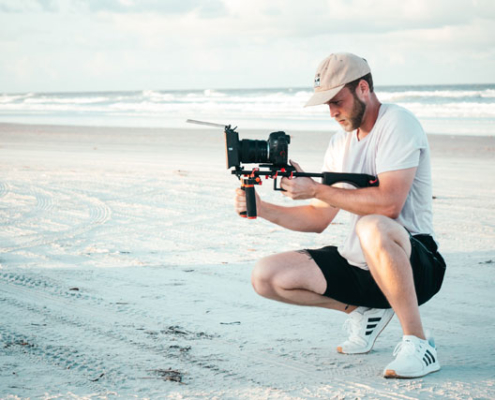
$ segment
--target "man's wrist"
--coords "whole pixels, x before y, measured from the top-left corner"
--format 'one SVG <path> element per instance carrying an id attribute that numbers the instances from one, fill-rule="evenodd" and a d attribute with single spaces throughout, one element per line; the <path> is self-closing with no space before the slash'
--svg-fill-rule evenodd
<path id="1" fill-rule="evenodd" d="M 314 188 L 313 198 L 320 200 L 321 200 L 320 195 L 321 197 L 321 187 L 325 186 L 324 185 L 320 183 L 316 182 L 315 181 Z"/>
<path id="2" fill-rule="evenodd" d="M 332 207 L 336 207 L 337 206 L 332 203 L 332 195 L 334 192 L 335 188 L 331 186 L 320 183 L 317 183 L 315 187 L 315 191 L 314 198 L 318 200 L 326 203 Z"/>
<path id="3" fill-rule="evenodd" d="M 262 200 L 258 200 L 257 203 L 257 213 L 258 217 L 264 218 L 265 208 L 265 202 Z"/>

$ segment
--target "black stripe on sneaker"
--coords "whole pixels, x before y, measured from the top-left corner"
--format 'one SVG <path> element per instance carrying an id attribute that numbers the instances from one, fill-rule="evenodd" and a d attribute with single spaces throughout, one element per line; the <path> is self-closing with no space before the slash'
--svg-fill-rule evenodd
<path id="1" fill-rule="evenodd" d="M 369 324 L 371 325 L 367 325 L 366 329 L 373 329 L 378 325 L 376 324 Z"/>
<path id="2" fill-rule="evenodd" d="M 368 320 L 369 324 L 371 322 L 379 322 L 381 319 L 381 317 L 377 317 L 379 318 L 369 318 Z"/>
<path id="3" fill-rule="evenodd" d="M 424 356 L 423 359 L 423 360 L 426 366 L 428 366 L 430 364 Z"/>
<path id="4" fill-rule="evenodd" d="M 426 353 L 430 356 L 434 363 L 436 361 L 435 358 L 431 353 L 431 352 L 428 351 L 430 350 L 426 350 Z"/>
<path id="5" fill-rule="evenodd" d="M 424 356 L 425 357 L 428 359 L 430 365 L 432 362 L 432 360 L 430 356 L 431 354 L 429 355 L 427 351 Z"/>
<path id="6" fill-rule="evenodd" d="M 367 336 L 372 334 L 373 332 L 373 330 L 369 331 L 366 331 L 366 334 Z"/>

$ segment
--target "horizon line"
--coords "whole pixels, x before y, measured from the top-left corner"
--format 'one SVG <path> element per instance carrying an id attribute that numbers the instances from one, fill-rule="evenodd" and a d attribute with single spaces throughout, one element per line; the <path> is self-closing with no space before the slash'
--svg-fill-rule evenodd
<path id="1" fill-rule="evenodd" d="M 217 91 L 239 91 L 276 90 L 302 90 L 313 91 L 313 87 L 295 86 L 277 86 L 275 87 L 258 87 L 248 88 L 244 87 L 232 88 L 196 88 L 174 89 L 152 89 L 148 88 L 142 89 L 106 90 L 85 90 L 79 91 L 75 90 L 49 91 L 36 91 L 10 92 L 2 91 L 0 95 L 17 95 L 40 94 L 65 94 L 98 93 L 114 93 L 137 92 L 153 91 L 162 92 L 194 92 Z M 376 89 L 381 88 L 404 87 L 438 87 L 461 86 L 495 86 L 495 82 L 493 83 L 456 83 L 428 84 L 400 84 L 374 85 Z"/>

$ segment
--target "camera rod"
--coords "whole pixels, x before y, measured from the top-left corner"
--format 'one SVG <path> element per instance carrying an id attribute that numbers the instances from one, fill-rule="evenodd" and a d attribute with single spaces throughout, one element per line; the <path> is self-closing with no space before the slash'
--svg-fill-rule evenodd
<path id="1" fill-rule="evenodd" d="M 194 124 L 210 126 L 215 127 L 219 127 L 224 128 L 227 126 L 225 125 L 208 122 L 196 120 L 188 119 L 187 118 L 186 123 L 190 123 Z"/>

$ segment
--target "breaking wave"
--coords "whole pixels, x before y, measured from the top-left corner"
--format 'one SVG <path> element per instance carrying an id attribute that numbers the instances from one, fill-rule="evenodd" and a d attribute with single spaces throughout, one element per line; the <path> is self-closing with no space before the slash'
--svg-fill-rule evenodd
<path id="1" fill-rule="evenodd" d="M 281 88 L 279 89 L 219 90 L 213 89 L 182 91 L 150 90 L 117 92 L 51 93 L 0 94 L 0 116 L 3 122 L 72 124 L 118 126 L 183 127 L 187 118 L 212 120 L 227 124 L 241 125 L 245 128 L 282 129 L 336 129 L 330 118 L 326 106 L 303 108 L 312 91 L 295 88 Z M 426 126 L 436 121 L 435 126 L 443 126 L 444 133 L 487 134 L 493 135 L 493 128 L 488 129 L 495 121 L 495 85 L 454 85 L 450 86 L 405 86 L 377 87 L 376 92 L 382 102 L 396 103 L 413 111 Z M 476 132 L 469 132 L 469 125 L 476 125 Z M 480 125 L 488 128 L 480 131 Z"/>

